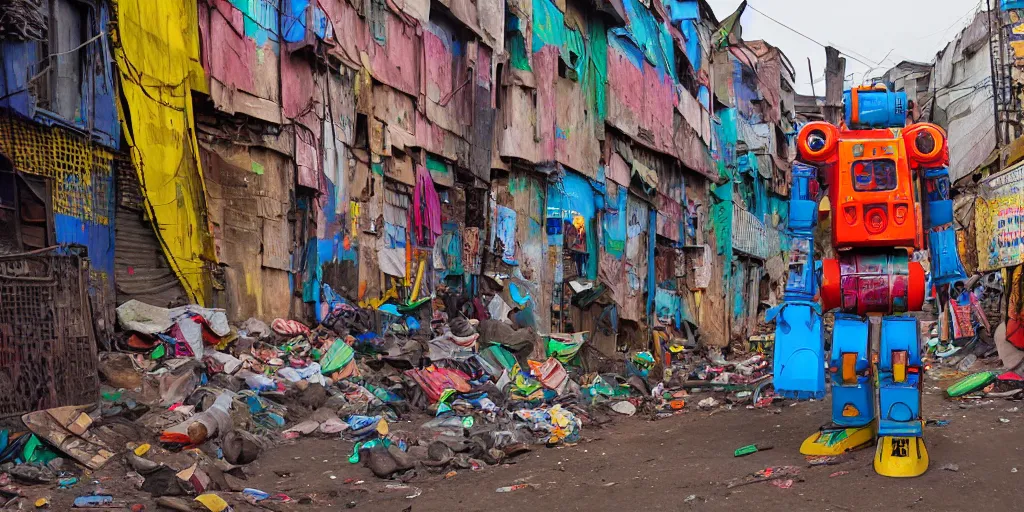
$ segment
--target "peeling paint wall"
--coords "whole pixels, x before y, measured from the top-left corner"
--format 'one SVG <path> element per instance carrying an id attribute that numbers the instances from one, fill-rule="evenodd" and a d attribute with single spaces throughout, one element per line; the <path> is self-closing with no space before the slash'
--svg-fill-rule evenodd
<path id="1" fill-rule="evenodd" d="M 115 210 L 114 157 L 120 145 L 120 127 L 118 122 L 110 44 L 103 34 L 110 17 L 106 3 L 63 0 L 53 3 L 54 11 L 44 13 L 52 18 L 48 41 L 0 39 L 0 53 L 4 58 L 0 76 L 0 155 L 12 164 L 9 172 L 38 176 L 41 187 L 34 193 L 48 201 L 47 210 L 35 213 L 51 218 L 44 229 L 50 233 L 41 240 L 46 244 L 77 245 L 85 248 L 90 261 L 89 292 L 97 315 L 96 327 L 102 335 L 113 331 L 114 282 Z M 23 245 L 9 248 L 15 251 L 28 249 Z"/>
<path id="2" fill-rule="evenodd" d="M 780 295 L 774 292 L 783 286 L 785 274 L 781 269 L 789 244 L 782 226 L 786 214 L 779 206 L 789 194 L 791 163 L 788 130 L 792 130 L 794 115 L 792 103 L 784 103 L 785 84 L 792 84 L 793 69 L 779 49 L 763 41 L 752 41 L 739 47 L 730 47 L 715 54 L 716 63 L 712 70 L 715 93 L 720 102 L 729 106 L 716 112 L 718 118 L 714 124 L 716 144 L 713 150 L 723 182 L 713 187 L 711 222 L 715 232 L 718 253 L 726 257 L 720 274 L 725 285 L 728 330 L 732 342 L 740 344 L 763 328 L 760 305 L 763 301 L 773 305 Z"/>
<path id="3" fill-rule="evenodd" d="M 766 180 L 766 192 L 782 190 L 774 134 L 760 125 L 785 117 L 783 95 L 747 81 L 747 69 L 783 74 L 768 44 L 730 52 L 711 63 L 709 7 L 696 1 L 488 0 L 191 0 L 180 4 L 118 2 L 114 17 L 99 2 L 80 21 L 96 30 L 114 20 L 110 37 L 99 37 L 82 53 L 83 76 L 62 81 L 56 103 L 27 84 L 41 64 L 38 43 L 5 40 L 0 110 L 21 116 L 0 126 L 38 149 L 73 135 L 61 126 L 92 134 L 74 139 L 77 168 L 57 174 L 14 142 L 0 141 L 0 150 L 19 171 L 52 179 L 55 240 L 84 243 L 119 301 L 138 297 L 165 304 L 187 300 L 227 309 L 230 319 L 285 317 L 320 320 L 338 296 L 368 306 L 386 295 L 405 304 L 444 289 L 459 295 L 470 309 L 483 292 L 501 294 L 516 321 L 543 333 L 588 329 L 603 351 L 651 349 L 651 327 L 664 327 L 673 336 L 685 336 L 684 321 L 698 327 L 704 344 L 726 345 L 733 299 L 734 205 L 748 206 L 745 179 Z M 770 196 L 757 201 L 759 222 L 778 225 Z M 742 175 L 738 147 L 743 142 L 757 168 Z M 422 308 L 422 320 L 451 313 L 435 306 Z M 712 93 L 730 109 L 712 113 Z M 118 172 L 135 172 L 136 182 L 112 178 Z M 64 32 L 58 44 L 75 44 L 74 34 Z M 58 78 L 76 68 L 62 61 Z M 116 70 L 123 86 L 116 92 L 112 75 Z M 755 99 L 769 97 L 767 114 Z M 114 230 L 114 219 L 124 219 L 124 230 Z"/>

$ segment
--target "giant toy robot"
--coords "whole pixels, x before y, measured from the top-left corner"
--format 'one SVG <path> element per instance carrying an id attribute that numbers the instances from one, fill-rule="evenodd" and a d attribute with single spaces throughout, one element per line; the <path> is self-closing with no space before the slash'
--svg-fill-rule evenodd
<path id="1" fill-rule="evenodd" d="M 878 86 L 855 88 L 844 93 L 845 120 L 839 127 L 825 122 L 810 122 L 799 131 L 797 142 L 801 162 L 794 164 L 789 222 L 792 247 L 784 303 L 768 314 L 777 321 L 774 366 L 776 393 L 795 399 L 823 398 L 826 393 L 826 371 L 830 377 L 832 393 L 832 424 L 809 437 L 800 448 L 805 455 L 835 455 L 876 442 L 874 469 L 881 475 L 899 477 L 919 476 L 928 466 L 920 404 L 923 375 L 917 320 L 906 313 L 920 310 L 925 296 L 925 274 L 922 264 L 911 259 L 915 250 L 929 249 L 932 282 L 940 286 L 966 277 L 956 249 L 952 202 L 949 195 L 948 148 L 942 128 L 926 123 L 906 125 L 907 102 L 904 94 Z M 815 261 L 814 232 L 819 214 L 819 197 L 827 195 L 830 205 L 832 245 L 838 258 Z M 822 312 L 836 310 L 830 354 L 825 352 Z M 872 329 L 867 316 L 880 316 L 880 329 Z"/>

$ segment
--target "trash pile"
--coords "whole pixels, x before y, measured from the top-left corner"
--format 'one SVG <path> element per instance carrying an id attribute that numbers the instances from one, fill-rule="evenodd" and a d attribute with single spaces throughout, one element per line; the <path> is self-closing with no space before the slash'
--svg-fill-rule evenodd
<path id="1" fill-rule="evenodd" d="M 238 492 L 249 502 L 292 499 L 246 487 L 244 468 L 275 444 L 306 436 L 344 439 L 354 444 L 348 463 L 366 465 L 377 477 L 410 480 L 419 472 L 443 474 L 504 463 L 540 444 L 551 446 L 578 443 L 585 427 L 603 425 L 614 415 L 660 418 L 682 413 L 691 393 L 725 389 L 733 394 L 723 400 L 757 402 L 754 391 L 770 380 L 768 361 L 759 355 L 737 363 L 698 356 L 696 348 L 671 346 L 661 365 L 651 352 L 636 352 L 612 361 L 589 347 L 587 333 L 541 335 L 506 321 L 446 314 L 444 308 L 384 303 L 365 308 L 334 297 L 320 323 L 312 328 L 296 320 L 276 319 L 268 325 L 254 318 L 232 327 L 222 310 L 192 306 L 168 309 L 129 300 L 116 309 L 121 336 L 114 341 L 118 351 L 101 354 L 102 399 L 99 407 L 69 407 L 34 412 L 21 418 L 27 430 L 0 430 L 0 490 L 12 481 L 26 485 L 57 485 L 68 490 L 113 460 L 123 461 L 128 481 L 169 507 L 200 505 L 209 510 L 226 510 L 215 491 Z M 82 497 L 82 506 L 111 506 L 112 497 L 94 483 Z M 721 402 L 710 396 L 699 404 L 701 409 L 716 408 Z M 400 420 L 414 420 L 415 430 L 395 429 Z M 22 496 L 14 485 L 1 496 L 15 500 Z"/>
<path id="2" fill-rule="evenodd" d="M 976 275 L 964 282 L 958 282 L 948 286 L 949 300 L 944 304 L 935 324 L 931 326 L 924 348 L 925 355 L 937 365 L 950 368 L 963 373 L 975 370 L 982 366 L 994 367 L 1000 365 L 1000 352 L 997 330 L 1003 329 L 1005 344 L 1005 327 L 996 328 L 999 324 L 999 306 L 1002 301 L 1003 288 L 999 273 L 991 273 L 985 276 Z"/>

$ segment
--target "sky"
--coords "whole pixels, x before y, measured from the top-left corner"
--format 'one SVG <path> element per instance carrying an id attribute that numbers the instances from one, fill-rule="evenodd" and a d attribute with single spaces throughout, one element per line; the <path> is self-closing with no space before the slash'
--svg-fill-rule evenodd
<path id="1" fill-rule="evenodd" d="M 846 59 L 847 79 L 856 84 L 881 74 L 903 60 L 928 62 L 973 19 L 975 12 L 985 9 L 985 0 L 809 0 L 748 0 L 748 7 L 741 19 L 744 40 L 762 39 L 782 50 L 795 68 L 797 93 L 812 94 L 807 61 L 809 56 L 814 76 L 814 90 L 819 95 L 824 95 L 824 75 L 825 51 L 823 47 L 769 19 L 765 14 L 820 43 L 836 47 Z M 741 0 L 707 0 L 720 21 L 736 10 Z M 995 6 L 999 0 L 990 0 Z"/>

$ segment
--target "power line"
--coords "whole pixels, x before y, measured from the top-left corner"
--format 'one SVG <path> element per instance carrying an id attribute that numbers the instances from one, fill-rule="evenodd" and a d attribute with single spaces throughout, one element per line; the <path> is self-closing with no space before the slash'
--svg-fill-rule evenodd
<path id="1" fill-rule="evenodd" d="M 981 7 L 984 0 L 979 0 L 979 2 L 966 13 L 960 17 L 946 28 L 939 31 L 933 32 L 929 34 L 917 37 L 917 39 L 922 39 L 930 37 L 941 33 L 944 35 L 951 28 L 958 24 L 962 21 L 968 16 L 977 12 L 977 10 Z"/>
<path id="2" fill-rule="evenodd" d="M 830 45 L 837 49 L 842 53 L 849 55 L 854 55 L 867 61 L 873 61 L 873 59 L 863 54 L 857 52 L 853 50 L 842 47 L 830 41 L 829 40 L 829 45 Z M 867 64 L 863 61 L 857 61 L 866 65 L 871 66 L 871 64 Z"/>
<path id="3" fill-rule="evenodd" d="M 826 49 L 826 45 L 793 28 L 761 11 L 748 3 L 749 8 L 767 18 L 777 24 Z M 845 55 L 855 61 L 870 67 L 874 64 L 867 63 L 852 55 L 846 52 L 839 52 L 844 55 Z"/>

